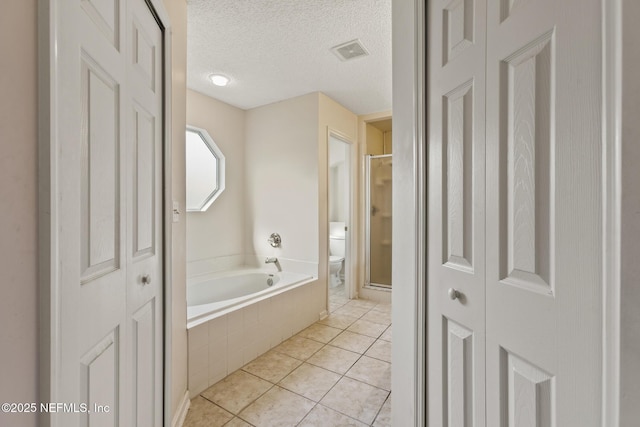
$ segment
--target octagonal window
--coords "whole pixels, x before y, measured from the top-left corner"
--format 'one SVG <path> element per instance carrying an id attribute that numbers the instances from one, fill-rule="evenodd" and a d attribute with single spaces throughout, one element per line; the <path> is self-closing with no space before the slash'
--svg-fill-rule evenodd
<path id="1" fill-rule="evenodd" d="M 206 211 L 215 200 L 225 190 L 225 157 L 206 130 L 188 126 L 186 132 L 186 211 L 191 212 L 199 212 Z"/>

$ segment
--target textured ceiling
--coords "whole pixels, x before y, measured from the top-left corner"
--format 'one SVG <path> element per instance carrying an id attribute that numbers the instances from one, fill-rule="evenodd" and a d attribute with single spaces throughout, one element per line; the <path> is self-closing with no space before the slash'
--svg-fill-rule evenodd
<path id="1" fill-rule="evenodd" d="M 187 84 L 189 88 L 243 109 L 248 109 L 316 91 L 323 92 L 356 114 L 367 114 L 391 109 L 391 0 L 188 0 L 188 23 Z M 342 62 L 329 50 L 335 46 L 358 38 L 369 52 L 369 56 Z M 232 80 L 226 87 L 217 87 L 211 84 L 208 77 L 212 73 L 222 73 Z"/>

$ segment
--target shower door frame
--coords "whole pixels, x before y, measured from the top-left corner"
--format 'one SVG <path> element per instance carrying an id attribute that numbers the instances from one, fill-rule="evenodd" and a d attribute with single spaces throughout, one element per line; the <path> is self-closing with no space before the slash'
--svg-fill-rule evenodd
<path id="1" fill-rule="evenodd" d="M 392 154 L 371 155 L 367 154 L 365 157 L 365 278 L 364 287 L 372 289 L 392 290 L 392 283 L 388 284 L 371 283 L 371 251 L 370 246 L 371 240 L 370 236 L 371 216 L 371 159 L 388 158 L 386 157 L 392 158 Z"/>

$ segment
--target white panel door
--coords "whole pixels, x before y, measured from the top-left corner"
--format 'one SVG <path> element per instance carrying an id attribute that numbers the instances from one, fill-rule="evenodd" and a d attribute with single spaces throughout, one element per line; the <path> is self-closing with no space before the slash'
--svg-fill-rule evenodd
<path id="1" fill-rule="evenodd" d="M 58 192 L 53 195 L 59 228 L 52 231 L 52 243 L 56 246 L 59 290 L 55 322 L 59 322 L 52 346 L 57 349 L 52 375 L 52 395 L 56 402 L 87 404 L 88 412 L 59 412 L 51 416 L 52 426 L 160 426 L 162 422 L 162 156 L 162 58 L 161 31 L 144 0 L 79 0 L 55 2 L 56 46 L 53 107 L 55 152 L 52 170 Z"/>
<path id="2" fill-rule="evenodd" d="M 485 184 L 485 0 L 438 0 L 430 2 L 428 29 L 429 33 L 429 157 L 428 290 L 428 419 L 431 426 L 480 427 L 485 425 L 484 383 L 485 269 L 485 214 L 484 210 Z"/>
<path id="3" fill-rule="evenodd" d="M 430 1 L 429 27 L 429 197 L 428 260 L 429 360 L 428 381 L 429 421 L 431 426 L 564 427 L 601 425 L 601 305 L 601 231 L 601 41 L 599 0 L 488 0 L 486 6 L 478 0 Z"/>
<path id="4" fill-rule="evenodd" d="M 130 158 L 128 184 L 127 234 L 128 238 L 127 257 L 127 321 L 130 328 L 129 342 L 130 372 L 128 387 L 132 392 L 131 401 L 132 409 L 130 425 L 143 426 L 162 426 L 162 369 L 163 365 L 162 352 L 162 251 L 163 247 L 162 228 L 162 189 L 163 93 L 162 70 L 162 32 L 144 0 L 129 0 L 129 13 L 127 17 L 127 25 L 129 33 L 126 62 L 130 104 L 126 113 L 127 139 L 127 153 Z"/>
<path id="5" fill-rule="evenodd" d="M 601 157 L 602 153 L 601 104 L 601 0 L 504 0 L 489 2 L 487 21 L 487 310 L 487 424 L 493 426 L 600 426 L 601 405 L 602 325 Z"/>

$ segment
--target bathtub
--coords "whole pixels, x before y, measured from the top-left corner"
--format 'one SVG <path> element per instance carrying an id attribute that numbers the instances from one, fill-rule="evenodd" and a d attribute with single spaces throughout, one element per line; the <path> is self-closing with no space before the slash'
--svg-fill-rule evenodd
<path id="1" fill-rule="evenodd" d="M 326 314 L 326 283 L 322 283 L 312 276 L 290 272 L 267 272 L 255 269 L 242 269 L 203 276 L 187 281 L 188 388 L 192 398 L 244 365 L 315 322 Z"/>
<path id="2" fill-rule="evenodd" d="M 290 272 L 268 272 L 257 269 L 241 269 L 204 276 L 188 282 L 187 289 L 187 325 L 188 329 L 201 323 L 269 297 L 283 292 L 289 289 L 300 286 L 315 280 L 314 276 Z"/>

